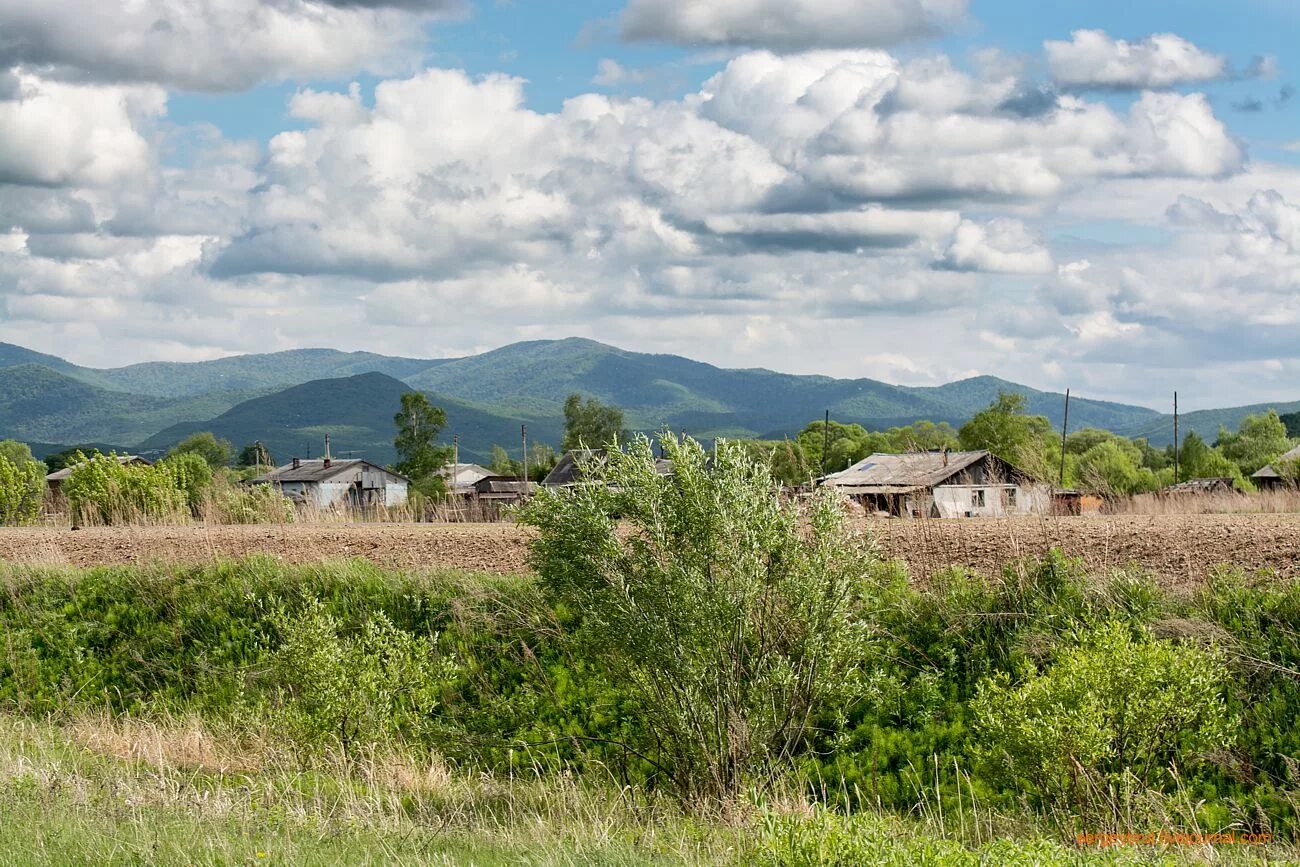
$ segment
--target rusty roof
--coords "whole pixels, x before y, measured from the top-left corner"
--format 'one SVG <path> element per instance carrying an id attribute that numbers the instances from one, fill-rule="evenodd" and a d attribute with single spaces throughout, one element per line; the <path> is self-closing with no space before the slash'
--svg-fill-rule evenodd
<path id="1" fill-rule="evenodd" d="M 897 454 L 874 454 L 843 471 L 829 475 L 824 480 L 825 484 L 843 488 L 902 488 L 933 487 L 962 472 L 990 455 L 986 450 L 961 452 L 924 452 Z"/>

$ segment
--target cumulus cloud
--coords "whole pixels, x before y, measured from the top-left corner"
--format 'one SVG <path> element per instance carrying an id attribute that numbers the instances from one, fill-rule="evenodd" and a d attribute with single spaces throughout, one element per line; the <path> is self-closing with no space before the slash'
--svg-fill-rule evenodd
<path id="1" fill-rule="evenodd" d="M 115 4 L 83 0 L 0 0 L 0 68 L 20 66 L 36 70 L 43 76 L 95 82 L 150 82 L 197 91 L 240 90 L 268 80 L 330 78 L 364 69 L 387 73 L 416 62 L 422 50 L 421 22 L 433 17 L 454 13 L 463 7 L 459 0 L 165 0 L 145 0 Z"/>
<path id="2" fill-rule="evenodd" d="M 144 174 L 152 164 L 152 152 L 138 125 L 162 114 L 165 108 L 165 93 L 156 87 L 84 87 L 41 80 L 33 75 L 21 75 L 15 97 L 0 102 L 0 183 L 56 186 L 69 184 L 94 186 L 105 185 L 124 177 Z"/>
<path id="3" fill-rule="evenodd" d="M 1069 41 L 1051 40 L 1044 44 L 1053 78 L 1065 86 L 1123 89 L 1162 89 L 1184 84 L 1205 82 L 1224 77 L 1228 74 L 1226 58 L 1207 52 L 1175 34 L 1156 34 L 1137 42 L 1114 39 L 1102 30 L 1077 30 Z"/>
<path id="4" fill-rule="evenodd" d="M 1049 272 L 1054 267 L 1051 254 L 1023 223 L 1015 219 L 999 218 L 984 224 L 963 220 L 943 258 L 936 266 L 950 270 L 1011 274 L 1036 274 Z"/>
<path id="5" fill-rule="evenodd" d="M 622 36 L 631 40 L 654 40 L 695 44 L 761 46 L 782 50 L 800 50 L 819 47 L 886 46 L 939 34 L 959 22 L 966 14 L 967 0 L 630 0 L 621 17 Z"/>

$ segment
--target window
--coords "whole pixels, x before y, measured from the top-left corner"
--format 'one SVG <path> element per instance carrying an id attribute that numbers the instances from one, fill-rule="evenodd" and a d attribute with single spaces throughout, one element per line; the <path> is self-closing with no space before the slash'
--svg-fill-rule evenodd
<path id="1" fill-rule="evenodd" d="M 1015 508 L 1017 504 L 1017 490 L 1014 488 L 1005 489 L 1005 503 L 1008 508 Z"/>
<path id="2" fill-rule="evenodd" d="M 983 508 L 986 504 L 986 497 L 985 490 L 981 489 L 972 492 L 972 508 Z"/>

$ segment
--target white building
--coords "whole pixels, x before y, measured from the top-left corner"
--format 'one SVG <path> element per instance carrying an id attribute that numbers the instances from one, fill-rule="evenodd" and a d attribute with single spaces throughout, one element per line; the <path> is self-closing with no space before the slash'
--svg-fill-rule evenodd
<path id="1" fill-rule="evenodd" d="M 290 463 L 253 480 L 253 484 L 273 484 L 293 501 L 324 509 L 336 506 L 381 506 L 392 507 L 404 505 L 407 500 L 409 480 L 397 473 L 364 460 L 309 460 L 295 459 Z"/>
<path id="2" fill-rule="evenodd" d="M 1049 514 L 1052 509 L 1052 488 L 1034 481 L 1021 471 L 987 451 L 957 452 L 935 451 L 904 454 L 874 454 L 843 471 L 827 476 L 821 483 L 834 487 L 864 506 L 869 513 L 882 512 L 901 517 L 994 517 L 1010 515 Z"/>

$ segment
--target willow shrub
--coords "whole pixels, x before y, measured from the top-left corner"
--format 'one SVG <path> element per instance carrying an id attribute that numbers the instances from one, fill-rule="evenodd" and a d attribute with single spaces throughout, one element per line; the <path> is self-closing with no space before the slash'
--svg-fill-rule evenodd
<path id="1" fill-rule="evenodd" d="M 1114 807 L 1126 791 L 1166 790 L 1176 782 L 1177 767 L 1202 762 L 1208 753 L 1231 746 L 1235 725 L 1224 699 L 1230 675 L 1218 652 L 1164 640 L 1151 640 L 1122 623 L 1113 622 L 1084 633 L 1078 643 L 1059 652 L 1055 663 L 1040 672 L 1029 673 L 1017 685 L 1006 672 L 987 679 L 973 702 L 980 745 L 989 775 L 1013 789 L 1033 794 L 1043 806 L 1065 806 L 1085 815 Z"/>
<path id="2" fill-rule="evenodd" d="M 114 455 L 105 456 L 97 452 L 87 459 L 79 453 L 73 470 L 61 488 L 68 501 L 74 523 L 100 524 L 109 525 L 142 521 L 162 522 L 187 520 L 190 514 L 189 492 L 198 486 L 198 482 L 190 480 L 189 473 L 196 468 L 187 462 L 171 464 L 165 461 L 153 466 L 120 463 Z M 208 469 L 208 482 L 212 475 Z"/>
<path id="3" fill-rule="evenodd" d="M 14 525 L 31 523 L 39 517 L 45 489 L 43 469 L 44 465 L 33 461 L 13 460 L 0 454 L 0 525 Z"/>
<path id="4" fill-rule="evenodd" d="M 722 441 L 711 456 L 694 440 L 664 437 L 665 456 L 673 462 L 673 476 L 660 475 L 650 441 L 640 436 L 625 451 L 612 450 L 586 464 L 584 481 L 568 489 L 544 490 L 519 513 L 521 521 L 537 529 L 530 559 L 554 605 L 575 617 L 571 638 L 579 654 L 630 696 L 641 723 L 637 742 L 625 745 L 647 759 L 682 801 L 700 806 L 727 804 L 749 786 L 760 788 L 775 779 L 804 744 L 812 719 L 825 710 L 847 707 L 861 680 L 859 668 L 867 658 L 865 627 L 852 616 L 857 594 L 874 562 L 867 546 L 852 536 L 839 503 L 828 493 L 804 502 L 783 499 L 767 467 L 737 446 Z"/>

